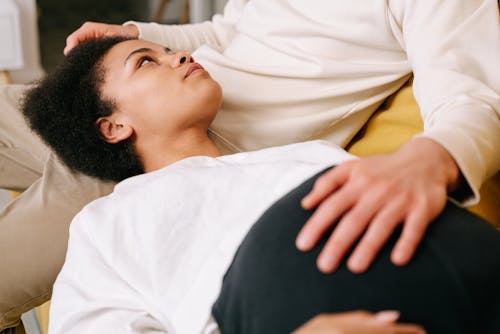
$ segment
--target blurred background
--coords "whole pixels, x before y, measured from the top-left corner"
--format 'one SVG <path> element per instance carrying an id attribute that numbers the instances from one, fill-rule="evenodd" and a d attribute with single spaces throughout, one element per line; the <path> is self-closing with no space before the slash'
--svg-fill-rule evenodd
<path id="1" fill-rule="evenodd" d="M 66 37 L 73 31 L 86 21 L 94 21 L 119 24 L 129 20 L 147 21 L 149 18 L 149 13 L 150 7 L 147 1 L 121 0 L 87 0 L 83 1 L 69 0 L 37 0 L 38 22 L 40 51 L 42 67 L 47 71 L 51 70 L 56 66 L 63 56 L 62 51 L 64 47 Z"/>
<path id="2" fill-rule="evenodd" d="M 84 0 L 37 0 L 41 60 L 44 70 L 49 71 L 60 61 L 65 43 L 65 37 L 86 21 L 93 21 L 120 24 L 129 20 L 144 21 L 156 21 L 162 23 L 173 24 L 193 22 L 198 22 L 210 19 L 215 12 L 221 12 L 226 0 L 201 0 L 197 1 L 173 0 L 166 1 L 160 0 Z"/>

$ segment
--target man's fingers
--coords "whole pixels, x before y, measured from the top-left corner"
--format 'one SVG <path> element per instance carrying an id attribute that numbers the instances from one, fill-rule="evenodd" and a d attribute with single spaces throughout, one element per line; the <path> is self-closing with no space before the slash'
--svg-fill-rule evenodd
<path id="1" fill-rule="evenodd" d="M 351 246 L 359 237 L 363 232 L 368 222 L 356 222 L 356 224 L 351 224 L 341 221 L 337 226 L 323 248 L 317 260 L 317 265 L 319 270 L 324 273 L 331 273 L 337 269 L 341 261 Z"/>
<path id="2" fill-rule="evenodd" d="M 365 198 L 350 209 L 339 222 L 333 231 L 329 239 L 325 245 L 318 258 L 318 268 L 325 273 L 330 273 L 336 270 L 344 256 L 356 241 L 362 235 L 373 216 L 377 211 L 381 203 L 375 198 Z"/>
<path id="3" fill-rule="evenodd" d="M 74 34 L 77 32 L 75 32 L 73 33 L 67 37 L 66 41 L 66 45 L 63 51 L 64 55 L 67 56 L 72 49 L 77 46 L 79 42 L 78 39 L 77 35 Z"/>
<path id="4" fill-rule="evenodd" d="M 73 49 L 81 43 L 91 38 L 92 37 L 88 35 L 84 35 L 81 33 L 77 34 L 73 34 L 69 36 L 68 37 L 66 41 L 66 45 L 63 51 L 64 55 L 67 56 L 70 52 Z"/>
<path id="5" fill-rule="evenodd" d="M 119 25 L 107 24 L 92 22 L 86 22 L 79 28 L 67 37 L 66 41 L 66 45 L 63 52 L 66 55 L 75 47 L 81 43 L 94 38 L 107 37 L 120 36 L 133 38 L 137 38 L 139 35 L 139 31 L 135 25 L 124 25 L 126 26 Z"/>
<path id="6" fill-rule="evenodd" d="M 318 266 L 321 271 L 326 273 L 333 272 L 338 266 L 348 251 L 365 231 L 365 230 L 384 202 L 384 195 L 379 192 L 383 189 L 377 191 L 373 191 L 380 193 L 372 196 L 361 196 L 360 200 L 356 195 L 352 200 L 354 205 L 342 218 L 333 231 L 331 236 L 318 258 Z M 370 254 L 371 258 L 376 254 Z M 353 193 L 359 193 L 357 190 Z M 384 241 L 376 241 L 380 243 Z M 382 247 L 377 245 L 377 248 Z"/>
<path id="7" fill-rule="evenodd" d="M 312 190 L 302 199 L 301 204 L 303 208 L 307 210 L 311 209 L 315 207 L 328 196 L 333 192 L 339 188 L 345 183 L 349 176 L 350 170 L 343 165 L 339 165 L 341 166 L 336 167 L 325 173 L 317 179 L 314 185 Z"/>
<path id="8" fill-rule="evenodd" d="M 406 219 L 401 235 L 396 244 L 391 254 L 391 261 L 396 265 L 404 265 L 409 262 L 416 250 L 423 237 L 428 224 L 428 219 L 423 211 L 417 210 L 409 214 Z"/>
<path id="9" fill-rule="evenodd" d="M 353 193 L 348 191 L 345 189 L 340 189 L 339 191 L 333 194 L 322 202 L 313 214 L 304 225 L 298 235 L 296 241 L 297 248 L 303 251 L 308 251 L 314 247 L 324 234 L 341 215 L 352 206 L 356 199 Z"/>
<path id="10" fill-rule="evenodd" d="M 405 203 L 401 200 L 393 203 L 390 207 L 385 207 L 379 211 L 373 219 L 364 235 L 349 258 L 347 265 L 350 270 L 355 273 L 361 273 L 367 270 L 374 260 L 376 256 L 387 241 L 396 227 L 402 220 L 404 216 L 402 208 Z"/>
<path id="11" fill-rule="evenodd" d="M 66 45 L 63 52 L 66 55 L 75 47 L 82 42 L 88 39 L 92 36 L 92 29 L 95 29 L 96 26 L 98 26 L 98 23 L 90 22 L 86 22 L 67 37 L 66 41 Z"/>
<path id="12" fill-rule="evenodd" d="M 364 182 L 350 187 L 345 186 L 344 191 L 350 191 L 354 194 L 353 205 L 344 215 L 332 233 L 330 239 L 319 256 L 318 263 L 320 270 L 326 273 L 334 271 L 338 266 L 345 255 L 365 231 L 366 227 L 370 224 L 379 211 L 385 208 L 387 196 L 387 187 L 381 186 L 373 188 L 371 194 L 355 195 L 363 193 Z M 385 230 L 370 235 L 370 239 L 364 241 L 361 249 L 368 259 L 367 266 L 369 264 L 388 237 Z M 395 223 L 391 224 L 392 220 L 382 221 L 376 225 L 382 225 L 381 229 L 394 229 Z M 361 261 L 365 261 L 364 257 Z M 368 244 L 369 242 L 374 244 Z"/>

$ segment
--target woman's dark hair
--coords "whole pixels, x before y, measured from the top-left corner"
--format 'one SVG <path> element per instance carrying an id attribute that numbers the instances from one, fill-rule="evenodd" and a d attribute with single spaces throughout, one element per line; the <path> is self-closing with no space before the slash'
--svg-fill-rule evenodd
<path id="1" fill-rule="evenodd" d="M 24 115 L 30 127 L 52 148 L 62 161 L 72 169 L 105 180 L 120 181 L 124 179 L 145 172 L 133 146 L 132 139 L 128 139 L 115 144 L 108 143 L 103 138 L 96 124 L 98 118 L 108 116 L 112 114 L 114 106 L 113 102 L 103 98 L 100 91 L 105 75 L 102 60 L 104 56 L 114 45 L 128 39 L 120 37 L 94 39 L 83 43 L 76 47 L 54 71 L 48 75 L 26 94 L 22 107 Z"/>

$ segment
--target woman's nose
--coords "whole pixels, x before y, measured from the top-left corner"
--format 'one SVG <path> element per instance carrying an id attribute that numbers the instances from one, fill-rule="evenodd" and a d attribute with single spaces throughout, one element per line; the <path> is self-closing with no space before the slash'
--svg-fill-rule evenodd
<path id="1" fill-rule="evenodd" d="M 180 66 L 183 64 L 189 63 L 193 63 L 194 61 L 193 57 L 187 52 L 185 51 L 178 51 L 174 56 L 174 65 L 175 67 Z"/>

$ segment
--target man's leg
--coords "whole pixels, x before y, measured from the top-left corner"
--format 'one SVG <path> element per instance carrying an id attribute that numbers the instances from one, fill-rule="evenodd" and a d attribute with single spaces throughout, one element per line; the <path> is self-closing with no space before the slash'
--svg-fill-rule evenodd
<path id="1" fill-rule="evenodd" d="M 21 190 L 28 187 L 19 197 L 0 212 L 0 330 L 17 323 L 21 314 L 35 306 L 39 305 L 50 298 L 52 285 L 63 262 L 66 250 L 69 224 L 76 213 L 86 204 L 96 198 L 108 193 L 112 190 L 113 184 L 99 182 L 95 179 L 71 172 L 57 160 L 27 127 L 17 105 L 26 88 L 22 86 L 0 86 L 0 187 Z"/>
<path id="2" fill-rule="evenodd" d="M 442 214 L 430 227 L 416 255 L 409 265 L 397 268 L 390 262 L 389 257 L 400 230 L 395 233 L 367 272 L 361 275 L 349 273 L 344 262 L 334 274 L 326 275 L 319 272 L 314 263 L 326 239 L 311 252 L 302 253 L 295 248 L 294 241 L 298 232 L 311 213 L 300 209 L 300 200 L 311 190 L 315 176 L 294 190 L 271 207 L 255 224 L 241 245 L 224 279 L 222 290 L 213 310 L 213 314 L 224 333 L 288 333 L 319 313 L 344 311 L 360 309 L 375 311 L 394 309 L 402 311 L 401 321 L 423 324 L 429 333 L 494 333 L 500 321 L 500 291 L 497 284 L 500 280 L 500 233 L 481 219 L 450 203 Z"/>
<path id="3" fill-rule="evenodd" d="M 20 102 L 23 95 L 30 86 L 24 85 L 0 85 L 0 188 L 22 191 L 27 188 L 41 176 L 44 163 L 48 156 L 49 152 L 47 148 L 41 141 L 27 126 L 20 110 Z"/>

